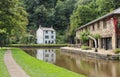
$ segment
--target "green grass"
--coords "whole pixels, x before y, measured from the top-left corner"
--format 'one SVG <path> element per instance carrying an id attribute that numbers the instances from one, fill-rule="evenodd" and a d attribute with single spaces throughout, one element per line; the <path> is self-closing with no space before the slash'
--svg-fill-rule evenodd
<path id="1" fill-rule="evenodd" d="M 12 53 L 14 58 L 19 65 L 23 67 L 23 68 L 30 77 L 86 77 L 82 75 L 80 75 L 78 74 L 67 70 L 54 65 L 46 62 L 44 62 L 40 60 L 35 59 L 35 58 L 30 56 L 21 50 L 19 49 L 12 49 Z"/>
<path id="2" fill-rule="evenodd" d="M 10 76 L 6 67 L 4 63 L 4 55 L 6 50 L 5 49 L 1 49 L 0 47 L 0 77 L 10 77 Z"/>
<path id="3" fill-rule="evenodd" d="M 59 47 L 68 46 L 70 44 L 9 44 L 11 45 L 7 45 L 5 46 L 12 47 L 25 47 L 25 46 L 29 47 L 33 46 L 34 47 Z"/>
<path id="4" fill-rule="evenodd" d="M 91 50 L 91 47 L 87 46 L 81 46 L 81 49 L 86 50 Z"/>

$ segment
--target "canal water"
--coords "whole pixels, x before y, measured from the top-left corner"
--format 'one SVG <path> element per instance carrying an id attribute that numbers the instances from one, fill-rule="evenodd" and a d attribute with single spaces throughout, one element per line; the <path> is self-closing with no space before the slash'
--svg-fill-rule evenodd
<path id="1" fill-rule="evenodd" d="M 111 61 L 96 59 L 85 57 L 79 54 L 69 52 L 61 51 L 59 50 L 61 49 L 50 49 L 52 48 L 48 49 L 33 49 L 29 48 L 31 49 L 25 48 L 27 49 L 23 49 L 25 52 L 34 57 L 40 60 L 44 60 L 43 61 L 51 63 L 61 67 L 72 71 L 77 73 L 82 74 L 88 77 L 120 77 L 120 61 Z"/>

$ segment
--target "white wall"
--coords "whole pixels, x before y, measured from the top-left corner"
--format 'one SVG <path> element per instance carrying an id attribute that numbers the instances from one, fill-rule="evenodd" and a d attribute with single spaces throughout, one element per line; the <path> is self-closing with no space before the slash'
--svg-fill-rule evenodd
<path id="1" fill-rule="evenodd" d="M 36 32 L 37 44 L 43 44 L 44 43 L 43 40 L 43 30 L 39 28 Z"/>

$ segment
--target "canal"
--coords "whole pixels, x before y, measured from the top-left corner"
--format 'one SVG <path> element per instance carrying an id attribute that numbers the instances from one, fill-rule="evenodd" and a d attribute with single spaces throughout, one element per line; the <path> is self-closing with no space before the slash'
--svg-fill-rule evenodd
<path id="1" fill-rule="evenodd" d="M 36 59 L 43 60 L 43 61 L 51 63 L 63 68 L 67 69 L 74 72 L 85 75 L 88 77 L 120 77 L 120 62 L 118 61 L 114 61 L 104 60 L 96 59 L 85 57 L 79 54 L 69 52 L 61 51 L 59 50 L 61 49 L 54 49 L 50 48 L 46 49 L 36 49 L 28 48 L 24 48 L 23 50 L 30 55 L 36 58 Z"/>

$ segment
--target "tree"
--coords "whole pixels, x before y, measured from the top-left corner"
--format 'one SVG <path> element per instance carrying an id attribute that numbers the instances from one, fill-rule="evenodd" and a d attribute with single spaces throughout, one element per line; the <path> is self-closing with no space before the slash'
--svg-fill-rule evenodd
<path id="1" fill-rule="evenodd" d="M 6 33 L 6 37 L 7 37 L 11 38 L 9 37 L 14 36 L 16 38 L 18 38 L 22 36 L 22 34 L 24 34 L 26 28 L 27 22 L 28 24 L 27 19 L 27 14 L 25 10 L 20 6 L 19 5 L 19 4 L 17 0 L 9 0 L 11 1 L 7 0 L 2 0 L 0 3 L 0 8 L 1 6 L 0 11 L 0 17 L 1 15 L 0 20 L 0 29 L 6 31 L 3 33 Z"/>
<path id="2" fill-rule="evenodd" d="M 91 8 L 89 7 L 91 6 L 85 5 L 79 5 L 73 12 L 73 13 L 70 18 L 70 24 L 69 33 L 69 37 L 74 38 L 75 34 L 75 30 L 79 27 L 87 23 L 96 18 L 96 14 L 94 10 Z"/>

